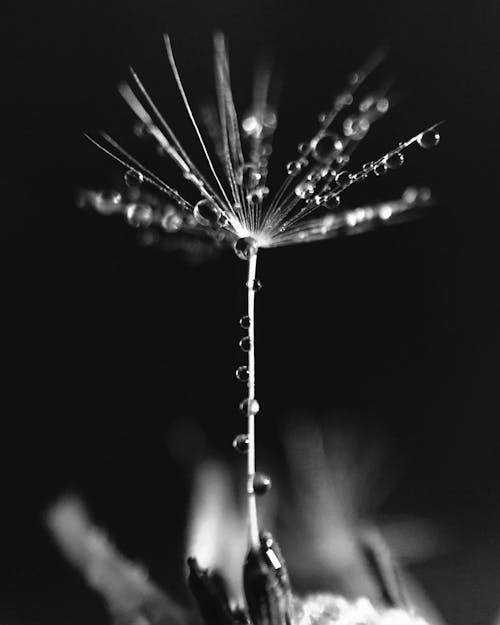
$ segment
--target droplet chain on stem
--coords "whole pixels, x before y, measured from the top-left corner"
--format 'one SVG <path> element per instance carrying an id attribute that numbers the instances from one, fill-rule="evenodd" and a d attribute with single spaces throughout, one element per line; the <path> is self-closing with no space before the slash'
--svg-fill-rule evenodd
<path id="1" fill-rule="evenodd" d="M 248 354 L 248 397 L 247 408 L 248 430 L 247 476 L 248 515 L 250 547 L 255 550 L 258 550 L 260 545 L 259 540 L 259 533 L 256 500 L 256 496 L 254 488 L 255 470 L 255 413 L 251 408 L 252 400 L 255 400 L 255 342 L 254 338 L 255 334 L 255 311 L 254 307 L 255 301 L 255 294 L 254 283 L 256 279 L 256 272 L 257 252 L 251 253 L 248 259 L 248 278 L 247 282 L 248 304 L 248 314 L 249 322 L 248 335 L 250 344 Z"/>

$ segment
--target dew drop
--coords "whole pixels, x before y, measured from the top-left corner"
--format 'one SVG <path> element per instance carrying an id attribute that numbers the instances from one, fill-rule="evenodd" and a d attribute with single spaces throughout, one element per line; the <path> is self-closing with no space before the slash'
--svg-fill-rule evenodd
<path id="1" fill-rule="evenodd" d="M 245 454 L 248 452 L 249 446 L 249 439 L 247 434 L 238 434 L 234 439 L 232 443 L 233 448 L 240 453 Z"/>
<path id="2" fill-rule="evenodd" d="M 152 137 L 152 129 L 154 129 L 154 125 L 143 123 L 145 122 L 138 121 L 133 128 L 133 132 L 137 137 L 142 138 L 148 138 Z"/>
<path id="3" fill-rule="evenodd" d="M 106 215 L 116 213 L 119 208 L 122 201 L 122 197 L 120 193 L 114 191 L 110 192 L 103 192 L 105 191 L 91 194 L 86 194 L 83 199 L 83 206 L 87 203 L 91 204 L 99 213 Z"/>
<path id="4" fill-rule="evenodd" d="M 256 241 L 251 237 L 241 237 L 234 243 L 233 248 L 236 254 L 239 258 L 243 260 L 247 260 L 253 255 L 257 253 L 258 247 Z"/>
<path id="5" fill-rule="evenodd" d="M 295 175 L 297 174 L 304 169 L 304 168 L 308 163 L 307 159 L 302 158 L 295 161 L 292 161 L 287 164 L 286 169 L 288 174 L 291 175 Z"/>
<path id="6" fill-rule="evenodd" d="M 328 201 L 327 208 L 331 210 L 334 210 L 340 206 L 341 198 L 340 200 L 340 195 L 334 195 L 329 197 Z"/>
<path id="7" fill-rule="evenodd" d="M 296 196 L 302 199 L 306 199 L 310 197 L 314 194 L 315 188 L 313 184 L 309 182 L 298 184 L 294 191 Z"/>
<path id="8" fill-rule="evenodd" d="M 261 290 L 262 286 L 262 284 L 260 280 L 256 279 L 251 284 L 247 283 L 247 287 L 251 289 L 255 292 L 257 292 Z"/>
<path id="9" fill-rule="evenodd" d="M 251 342 L 250 338 L 247 336 L 242 338 L 239 342 L 239 346 L 241 350 L 245 352 L 249 352 L 251 348 Z"/>
<path id="10" fill-rule="evenodd" d="M 194 216 L 198 224 L 205 226 L 213 226 L 217 225 L 221 211 L 214 203 L 207 199 L 202 199 L 195 205 L 194 210 Z"/>
<path id="11" fill-rule="evenodd" d="M 256 188 L 259 184 L 262 178 L 261 172 L 252 164 L 243 164 L 237 173 L 237 179 L 238 183 L 242 185 L 246 190 L 251 190 Z"/>
<path id="12" fill-rule="evenodd" d="M 432 196 L 429 188 L 425 187 L 421 188 L 413 187 L 408 187 L 403 193 L 402 198 L 404 202 L 410 205 L 418 203 L 425 203 L 430 201 Z"/>
<path id="13" fill-rule="evenodd" d="M 326 195 L 317 194 L 313 199 L 314 204 L 317 206 L 325 205 L 328 200 L 328 196 Z"/>
<path id="14" fill-rule="evenodd" d="M 176 211 L 174 207 L 168 207 L 165 212 L 161 219 L 161 226 L 166 232 L 171 233 L 178 231 L 182 227 L 183 220 L 180 214 Z"/>
<path id="15" fill-rule="evenodd" d="M 249 316 L 247 315 L 243 316 L 242 316 L 239 321 L 240 326 L 244 329 L 249 329 L 251 324 L 251 320 Z"/>
<path id="16" fill-rule="evenodd" d="M 260 405 L 256 399 L 251 399 L 245 398 L 240 404 L 239 408 L 241 412 L 245 415 L 256 415 L 260 409 Z"/>
<path id="17" fill-rule="evenodd" d="M 309 144 L 305 142 L 298 144 L 298 151 L 303 154 L 307 152 L 309 148 Z"/>
<path id="18" fill-rule="evenodd" d="M 345 119 L 343 124 L 344 134 L 354 140 L 358 141 L 362 139 L 366 134 L 370 128 L 370 124 L 369 120 L 365 117 L 361 116 L 362 117 L 349 117 Z"/>
<path id="19" fill-rule="evenodd" d="M 236 378 L 240 381 L 244 382 L 248 381 L 249 377 L 249 370 L 247 366 L 245 365 L 241 365 L 243 366 L 239 366 L 236 370 Z"/>
<path id="20" fill-rule="evenodd" d="M 331 161 L 343 148 L 343 143 L 341 139 L 338 135 L 331 133 L 327 133 L 319 137 L 313 144 L 312 154 L 316 160 L 323 163 Z"/>
<path id="21" fill-rule="evenodd" d="M 263 495 L 269 491 L 272 485 L 270 477 L 262 473 L 255 473 L 253 483 L 253 488 L 256 495 Z"/>
<path id="22" fill-rule="evenodd" d="M 373 170 L 375 175 L 380 176 L 385 174 L 388 170 L 388 168 L 385 162 L 381 162 L 375 166 L 374 170 Z"/>
<path id="23" fill-rule="evenodd" d="M 152 208 L 146 204 L 139 204 L 133 203 L 126 206 L 126 217 L 129 224 L 136 228 L 143 227 L 147 227 L 151 225 L 153 221 L 154 215 Z"/>
<path id="24" fill-rule="evenodd" d="M 392 170 L 397 169 L 403 165 L 404 163 L 404 158 L 403 154 L 398 152 L 398 153 L 393 154 L 387 158 L 386 157 L 385 161 L 387 168 Z"/>
<path id="25" fill-rule="evenodd" d="M 141 185 L 144 181 L 144 177 L 142 173 L 134 169 L 129 169 L 124 175 L 124 181 L 127 186 L 132 186 Z"/>
<path id="26" fill-rule="evenodd" d="M 420 147 L 427 149 L 437 146 L 440 141 L 440 134 L 435 130 L 427 130 L 420 135 L 417 140 Z"/>
<path id="27" fill-rule="evenodd" d="M 385 221 L 389 220 L 392 216 L 393 214 L 393 210 L 391 206 L 392 205 L 386 204 L 388 205 L 383 205 L 379 210 L 378 214 L 379 218 Z"/>
<path id="28" fill-rule="evenodd" d="M 251 190 L 247 193 L 246 198 L 248 202 L 260 202 L 267 196 L 269 192 L 269 188 L 263 185 Z"/>
<path id="29" fill-rule="evenodd" d="M 337 110 L 339 110 L 347 106 L 351 105 L 353 101 L 353 97 L 351 93 L 347 92 L 340 94 L 335 100 L 334 105 Z"/>
<path id="30" fill-rule="evenodd" d="M 352 179 L 352 177 L 350 173 L 346 171 L 341 171 L 341 172 L 337 174 L 335 178 L 335 182 L 338 186 L 343 187 L 349 185 Z"/>

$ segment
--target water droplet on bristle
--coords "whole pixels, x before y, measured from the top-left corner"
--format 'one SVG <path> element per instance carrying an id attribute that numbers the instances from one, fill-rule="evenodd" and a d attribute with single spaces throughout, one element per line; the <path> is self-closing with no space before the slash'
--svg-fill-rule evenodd
<path id="1" fill-rule="evenodd" d="M 128 223 L 132 226 L 137 228 L 142 227 L 147 227 L 151 225 L 153 221 L 154 214 L 152 209 L 149 205 L 143 204 L 129 204 L 126 208 L 126 216 Z"/>
<path id="2" fill-rule="evenodd" d="M 402 153 L 395 153 L 388 157 L 385 161 L 387 168 L 392 170 L 397 169 L 403 165 L 404 161 L 404 157 Z"/>
<path id="3" fill-rule="evenodd" d="M 270 477 L 264 474 L 260 473 L 255 473 L 253 483 L 253 488 L 256 495 L 262 495 L 266 493 L 270 490 L 272 484 Z"/>
<path id="4" fill-rule="evenodd" d="M 244 382 L 248 381 L 249 377 L 249 370 L 247 366 L 245 365 L 241 365 L 243 366 L 239 366 L 236 370 L 236 378 L 240 381 Z"/>
<path id="5" fill-rule="evenodd" d="M 247 287 L 251 289 L 255 292 L 261 291 L 262 285 L 261 281 L 257 279 L 258 280 L 254 280 L 251 284 L 247 283 Z"/>
<path id="6" fill-rule="evenodd" d="M 341 200 L 339 195 L 333 195 L 328 198 L 328 201 L 327 208 L 331 210 L 334 210 L 339 207 Z"/>
<path id="7" fill-rule="evenodd" d="M 346 171 L 341 171 L 340 173 L 336 175 L 335 179 L 335 183 L 339 186 L 343 187 L 347 185 L 351 182 L 352 177 L 350 173 Z"/>
<path id="8" fill-rule="evenodd" d="M 181 228 L 183 221 L 181 216 L 177 212 L 174 207 L 168 207 L 165 212 L 161 219 L 161 227 L 167 232 L 172 233 L 177 231 Z"/>
<path id="9" fill-rule="evenodd" d="M 245 415 L 255 415 L 259 412 L 260 408 L 258 401 L 255 398 L 251 399 L 245 398 L 240 404 L 239 408 L 241 412 Z"/>
<path id="10" fill-rule="evenodd" d="M 256 241 L 251 237 L 243 237 L 234 242 L 233 248 L 236 254 L 239 258 L 243 260 L 247 260 L 253 255 L 257 253 L 258 247 Z"/>
<path id="11" fill-rule="evenodd" d="M 312 153 L 315 159 L 323 163 L 331 161 L 343 148 L 343 143 L 339 136 L 335 134 L 329 133 L 321 136 L 313 143 L 312 149 Z"/>
<path id="12" fill-rule="evenodd" d="M 219 208 L 208 199 L 202 199 L 195 205 L 194 210 L 194 216 L 198 224 L 205 226 L 213 226 L 217 225 L 221 212 Z"/>
<path id="13" fill-rule="evenodd" d="M 247 336 L 242 338 L 239 342 L 239 346 L 241 350 L 245 352 L 249 352 L 251 348 L 251 342 L 250 338 Z"/>
<path id="14" fill-rule="evenodd" d="M 420 147 L 427 149 L 434 147 L 439 144 L 440 138 L 440 134 L 435 130 L 427 130 L 420 135 L 417 141 Z"/>
<path id="15" fill-rule="evenodd" d="M 249 329 L 251 324 L 251 320 L 249 316 L 247 315 L 243 316 L 242 316 L 239 321 L 240 326 L 245 329 Z"/>
<path id="16" fill-rule="evenodd" d="M 315 186 L 311 183 L 306 182 L 298 185 L 297 186 L 294 191 L 296 196 L 302 199 L 306 199 L 310 197 L 314 194 Z"/>
<path id="17" fill-rule="evenodd" d="M 429 188 L 425 187 L 421 188 L 413 187 L 409 187 L 403 192 L 402 199 L 408 204 L 425 203 L 430 201 L 431 197 L 431 192 Z"/>
<path id="18" fill-rule="evenodd" d="M 134 169 L 129 169 L 124 175 L 124 181 L 127 186 L 132 186 L 141 185 L 144 181 L 144 177 L 142 173 Z"/>
<path id="19" fill-rule="evenodd" d="M 385 162 L 381 162 L 375 166 L 374 170 L 373 170 L 375 175 L 380 176 L 385 174 L 388 170 L 388 168 Z"/>
<path id="20" fill-rule="evenodd" d="M 261 172 L 252 164 L 243 164 L 237 173 L 237 179 L 238 183 L 242 185 L 246 190 L 250 190 L 254 189 L 258 186 L 261 181 L 262 177 Z"/>
<path id="21" fill-rule="evenodd" d="M 286 169 L 288 174 L 291 175 L 295 175 L 299 173 L 306 165 L 307 167 L 308 162 L 306 159 L 302 158 L 295 161 L 292 161 L 287 164 Z"/>
<path id="22" fill-rule="evenodd" d="M 238 434 L 234 439 L 232 443 L 233 448 L 240 453 L 245 454 L 248 452 L 249 446 L 249 439 L 247 434 Z"/>

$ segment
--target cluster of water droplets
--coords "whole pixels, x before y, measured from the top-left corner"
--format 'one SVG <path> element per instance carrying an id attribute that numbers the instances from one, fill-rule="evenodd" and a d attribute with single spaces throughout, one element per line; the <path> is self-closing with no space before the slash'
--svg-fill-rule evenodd
<path id="1" fill-rule="evenodd" d="M 179 91 L 204 153 L 212 176 L 207 177 L 192 161 L 152 101 L 138 77 L 132 72 L 134 89 L 128 85 L 121 85 L 120 92 L 136 116 L 135 135 L 154 144 L 159 155 L 173 161 L 181 171 L 182 178 L 193 186 L 198 197 L 191 202 L 128 154 L 119 144 L 107 135 L 103 135 L 105 144 L 95 143 L 128 169 L 125 175 L 128 196 L 109 198 L 97 192 L 88 192 L 86 201 L 102 213 L 122 213 L 133 227 L 143 230 L 148 228 L 166 235 L 188 234 L 213 243 L 216 247 L 233 245 L 239 257 L 250 239 L 256 247 L 272 247 L 312 241 L 325 237 L 358 232 L 370 224 L 385 222 L 409 208 L 429 204 L 427 200 L 410 203 L 399 199 L 384 204 L 352 209 L 344 206 L 342 192 L 371 175 L 380 176 L 403 165 L 406 151 L 414 142 L 425 149 L 438 145 L 440 138 L 436 125 L 403 142 L 377 159 L 366 163 L 357 171 L 348 169 L 354 151 L 375 123 L 389 111 L 390 103 L 386 88 L 367 89 L 367 80 L 382 58 L 373 58 L 361 69 L 350 75 L 344 91 L 334 99 L 329 109 L 319 115 L 317 130 L 310 139 L 299 144 L 297 157 L 286 165 L 287 176 L 270 201 L 267 180 L 273 139 L 277 124 L 277 108 L 272 96 L 271 72 L 269 67 L 257 73 L 251 105 L 239 122 L 233 102 L 226 49 L 223 38 L 215 37 L 217 106 L 205 109 L 204 119 L 221 164 L 215 167 L 187 99 L 168 39 L 167 50 Z M 139 192 L 135 198 L 131 190 L 146 187 L 155 193 Z M 168 202 L 153 199 L 154 194 L 168 197 Z M 314 210 L 320 217 L 309 217 Z"/>

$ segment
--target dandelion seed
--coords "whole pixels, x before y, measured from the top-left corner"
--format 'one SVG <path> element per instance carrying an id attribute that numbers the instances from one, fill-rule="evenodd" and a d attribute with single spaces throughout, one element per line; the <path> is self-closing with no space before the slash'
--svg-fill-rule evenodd
<path id="1" fill-rule="evenodd" d="M 355 184 L 399 168 L 404 164 L 405 153 L 415 146 L 430 148 L 439 143 L 438 123 L 430 126 L 358 168 L 351 166 L 354 151 L 370 130 L 390 109 L 390 100 L 386 87 L 368 91 L 365 81 L 381 60 L 381 55 L 376 55 L 349 77 L 346 88 L 318 118 L 319 124 L 313 136 L 299 144 L 296 157 L 287 164 L 281 186 L 272 194 L 268 185 L 268 167 L 277 120 L 276 99 L 269 67 L 261 68 L 256 77 L 252 104 L 239 122 L 232 94 L 229 63 L 225 39 L 219 33 L 214 38 L 216 110 L 205 108 L 203 118 L 215 147 L 213 158 L 191 108 L 174 56 L 170 39 L 165 37 L 166 51 L 179 94 L 203 154 L 207 173 L 194 163 L 153 101 L 136 73 L 131 69 L 131 84 L 120 85 L 120 93 L 137 118 L 136 133 L 155 142 L 159 153 L 173 162 L 197 195 L 194 203 L 132 156 L 116 141 L 106 134 L 93 142 L 123 166 L 128 187 L 121 195 L 104 196 L 94 191 L 83 193 L 83 199 L 102 214 L 123 213 L 131 225 L 140 230 L 153 228 L 168 239 L 182 235 L 201 241 L 208 246 L 232 247 L 237 256 L 248 263 L 247 292 L 247 310 L 242 325 L 248 333 L 238 343 L 247 356 L 247 363 L 238 367 L 236 377 L 247 385 L 246 409 L 247 423 L 246 442 L 249 539 L 251 549 L 259 554 L 261 547 L 255 495 L 268 490 L 271 480 L 256 473 L 255 460 L 256 372 L 255 347 L 255 295 L 262 286 L 256 277 L 257 257 L 260 250 L 313 242 L 363 232 L 377 225 L 402 219 L 417 208 L 431 204 L 430 194 L 424 189 L 408 189 L 398 199 L 351 208 L 344 203 L 344 197 Z"/>

